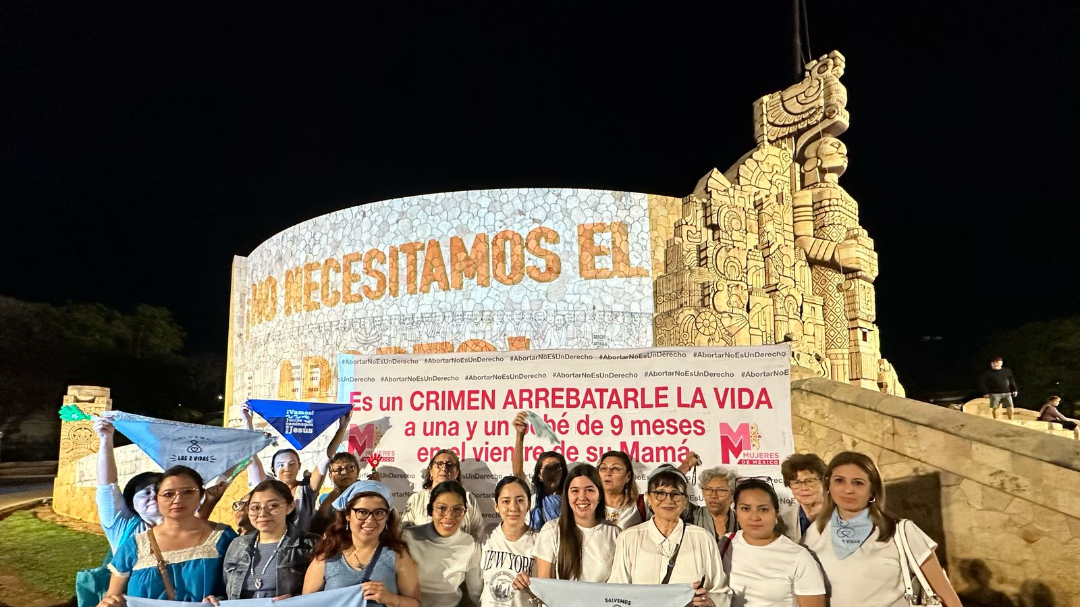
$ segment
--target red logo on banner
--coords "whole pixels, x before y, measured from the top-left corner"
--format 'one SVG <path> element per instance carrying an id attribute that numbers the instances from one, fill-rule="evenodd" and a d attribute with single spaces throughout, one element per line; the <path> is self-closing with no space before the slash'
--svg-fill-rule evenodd
<path id="1" fill-rule="evenodd" d="M 720 422 L 720 442 L 722 463 L 731 464 L 733 459 L 737 462 L 739 455 L 746 451 L 755 451 L 759 448 L 761 436 L 756 424 L 741 423 L 734 430 L 726 423 Z"/>
<path id="2" fill-rule="evenodd" d="M 378 454 L 373 453 L 373 454 L 367 457 L 366 460 L 371 466 L 374 471 L 382 460 L 382 457 Z"/>

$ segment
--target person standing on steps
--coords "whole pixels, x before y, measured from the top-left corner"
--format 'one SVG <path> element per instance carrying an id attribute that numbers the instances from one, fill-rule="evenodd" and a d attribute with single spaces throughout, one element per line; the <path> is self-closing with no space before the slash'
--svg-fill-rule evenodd
<path id="1" fill-rule="evenodd" d="M 992 413 L 994 419 L 998 418 L 997 409 L 1003 405 L 1007 406 L 1007 419 L 1013 420 L 1014 407 L 1013 398 L 1018 395 L 1018 388 L 1013 373 L 1009 368 L 1003 367 L 1003 358 L 995 357 L 990 362 L 990 369 L 986 370 L 979 378 L 979 387 L 984 396 L 989 399 Z"/>

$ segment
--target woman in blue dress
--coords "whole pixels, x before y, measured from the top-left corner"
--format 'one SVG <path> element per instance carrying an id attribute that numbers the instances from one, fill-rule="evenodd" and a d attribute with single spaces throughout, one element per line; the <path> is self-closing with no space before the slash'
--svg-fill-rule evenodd
<path id="1" fill-rule="evenodd" d="M 109 589 L 98 607 L 121 607 L 126 605 L 125 595 L 144 598 L 199 602 L 211 595 L 224 594 L 223 558 L 230 543 L 237 535 L 229 526 L 210 522 L 197 517 L 196 513 L 205 494 L 202 477 L 194 470 L 184 466 L 176 466 L 164 472 L 157 486 L 156 502 L 163 520 L 160 524 L 131 538 L 119 547 L 109 568 L 112 573 Z M 175 590 L 175 597 L 168 596 L 166 581 L 159 570 L 158 560 L 150 547 L 155 540 L 166 566 L 168 581 Z"/>
<path id="2" fill-rule="evenodd" d="M 387 486 L 377 481 L 363 480 L 350 485 L 332 504 L 337 513 L 322 538 L 315 546 L 303 585 L 303 594 L 358 585 L 368 607 L 391 605 L 395 607 L 420 607 L 420 588 L 417 566 L 400 534 L 396 511 L 391 506 L 393 495 Z"/>

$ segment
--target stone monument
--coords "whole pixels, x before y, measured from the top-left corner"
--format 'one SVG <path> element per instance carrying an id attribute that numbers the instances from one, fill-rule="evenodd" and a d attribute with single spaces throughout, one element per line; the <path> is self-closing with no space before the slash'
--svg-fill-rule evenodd
<path id="1" fill-rule="evenodd" d="M 877 275 L 877 256 L 867 232 L 859 226 L 857 202 L 837 183 L 848 164 L 846 145 L 837 138 L 848 129 L 847 93 L 840 81 L 846 60 L 835 51 L 807 64 L 803 82 L 758 99 L 753 109 L 757 146 L 724 174 L 715 169 L 700 180 L 692 194 L 682 199 L 682 217 L 675 222 L 674 236 L 667 241 L 663 273 L 656 278 L 654 331 L 656 346 L 714 346 L 763 344 L 790 341 L 795 363 L 834 380 L 900 395 L 905 394 L 890 363 L 881 357 L 873 281 Z"/>

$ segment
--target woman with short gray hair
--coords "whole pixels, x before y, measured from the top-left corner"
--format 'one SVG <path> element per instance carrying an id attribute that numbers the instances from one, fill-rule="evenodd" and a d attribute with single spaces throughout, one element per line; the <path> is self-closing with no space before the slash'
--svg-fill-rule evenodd
<path id="1" fill-rule="evenodd" d="M 716 540 L 722 556 L 724 555 L 733 534 L 740 529 L 732 508 L 733 492 L 736 485 L 736 474 L 734 470 L 721 466 L 716 466 L 702 471 L 699 476 L 699 480 L 703 498 L 705 503 L 704 507 L 688 503 L 688 507 L 683 513 L 682 517 L 684 521 L 706 529 Z"/>

